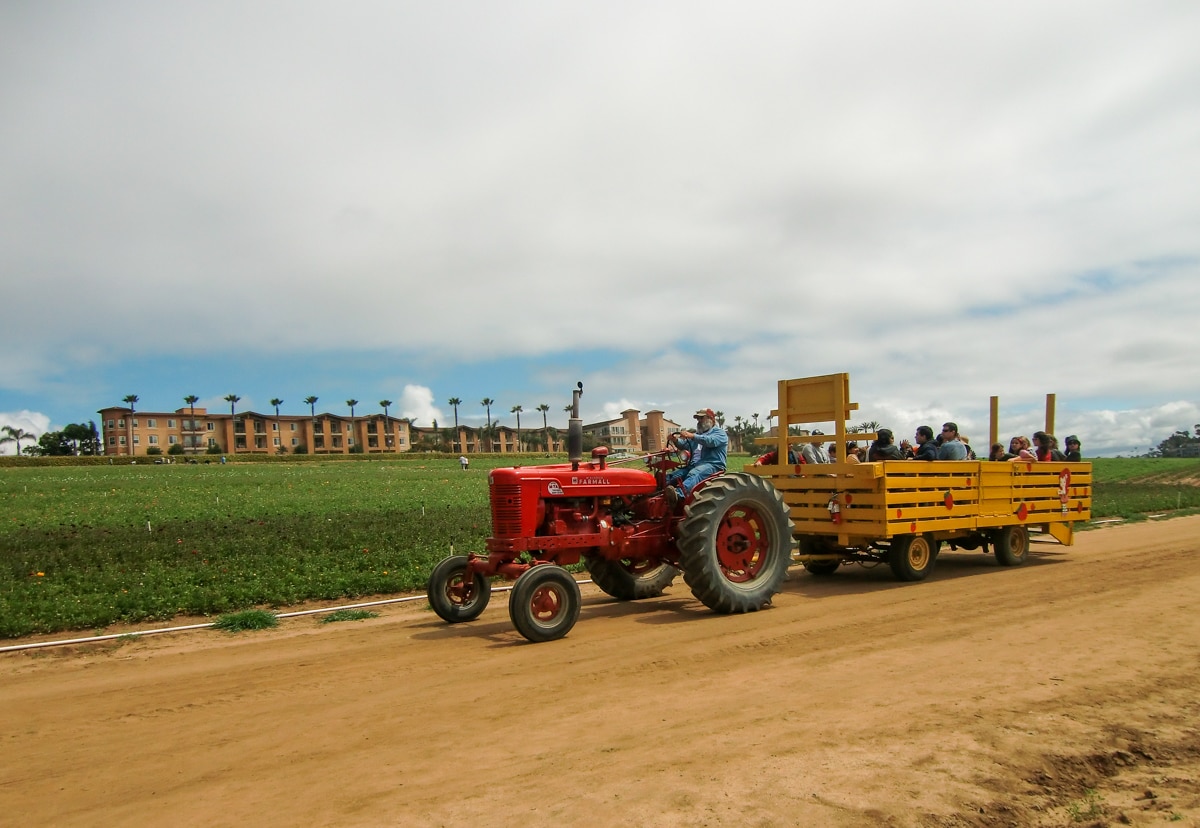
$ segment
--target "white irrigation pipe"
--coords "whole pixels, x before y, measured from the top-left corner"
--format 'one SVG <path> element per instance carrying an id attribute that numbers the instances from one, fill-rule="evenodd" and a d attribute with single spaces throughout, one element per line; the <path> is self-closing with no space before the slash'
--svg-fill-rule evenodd
<path id="1" fill-rule="evenodd" d="M 215 627 L 216 622 L 204 623 L 121 633 L 33 643 L 0 647 L 0 653 L 11 652 L 76 644 L 92 643 L 104 641 Z M 426 596 L 418 595 L 404 597 L 285 613 L 276 613 L 275 618 L 288 618 L 367 607 L 421 600 L 425 600 Z M 492 587 L 491 593 L 511 591 L 512 586 Z M 592 583 L 590 580 L 579 580 L 580 584 Z"/>

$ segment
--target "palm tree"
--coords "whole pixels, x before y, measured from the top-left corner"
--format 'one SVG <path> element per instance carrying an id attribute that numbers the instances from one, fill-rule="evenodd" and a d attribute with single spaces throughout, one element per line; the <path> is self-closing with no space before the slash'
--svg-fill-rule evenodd
<path id="1" fill-rule="evenodd" d="M 312 419 L 315 420 L 315 402 L 317 402 L 319 398 L 316 396 L 310 396 L 305 398 L 303 402 L 310 405 L 310 411 Z"/>
<path id="2" fill-rule="evenodd" d="M 537 410 L 543 414 L 543 434 L 546 450 L 549 451 L 549 429 L 547 419 L 547 413 L 550 407 L 548 404 L 543 403 L 537 406 Z"/>
<path id="3" fill-rule="evenodd" d="M 480 404 L 485 407 L 487 415 L 485 423 L 485 431 L 490 432 L 491 430 L 490 405 L 494 404 L 495 400 L 491 398 L 486 397 L 480 401 Z M 488 450 L 492 450 L 491 437 L 489 432 L 488 441 Z"/>
<path id="4" fill-rule="evenodd" d="M 235 454 L 237 450 L 236 423 L 236 403 L 242 398 L 238 395 L 234 394 L 229 394 L 224 397 L 224 400 L 230 403 L 231 409 L 231 421 L 233 425 L 233 443 L 231 449 Z"/>
<path id="5" fill-rule="evenodd" d="M 725 415 L 723 411 L 719 410 L 715 412 L 715 417 L 716 421 L 719 426 L 724 427 L 725 423 Z"/>
<path id="6" fill-rule="evenodd" d="M 521 443 L 521 438 L 520 415 L 523 411 L 523 405 L 515 405 L 510 409 L 510 413 L 515 413 L 517 425 L 516 434 L 516 443 L 519 450 Z"/>
<path id="7" fill-rule="evenodd" d="M 871 420 L 873 421 L 865 421 L 859 425 L 860 432 L 876 432 L 881 427 L 881 423 Z"/>
<path id="8" fill-rule="evenodd" d="M 15 442 L 16 451 L 16 455 L 19 456 L 21 452 L 20 442 L 25 439 L 32 440 L 36 437 L 36 435 L 21 428 L 8 425 L 3 427 L 4 436 L 0 438 L 0 445 L 11 442 Z"/>
<path id="9" fill-rule="evenodd" d="M 754 423 L 755 428 L 757 429 L 758 425 L 759 413 L 753 413 L 752 416 Z"/>
<path id="10" fill-rule="evenodd" d="M 135 411 L 134 404 L 139 401 L 139 395 L 131 394 L 123 397 L 123 402 L 129 405 L 130 409 L 129 428 L 128 426 L 129 438 L 129 442 L 130 454 L 135 454 L 132 431 L 133 425 L 133 418 Z"/>
<path id="11" fill-rule="evenodd" d="M 278 398 L 274 398 L 270 400 L 270 404 L 274 407 L 276 415 L 276 419 L 278 420 L 280 416 L 279 411 L 279 407 L 283 404 L 284 400 Z"/>
<path id="12" fill-rule="evenodd" d="M 189 405 L 190 409 L 191 420 L 190 425 L 188 430 L 194 432 L 197 431 L 195 420 L 195 404 L 200 398 L 196 395 L 192 394 L 184 397 L 185 403 Z M 196 447 L 195 442 L 197 438 L 193 432 L 192 436 L 192 446 L 193 452 Z"/>
<path id="13" fill-rule="evenodd" d="M 394 402 L 388 399 L 385 399 L 378 402 L 383 409 L 385 418 L 384 447 L 390 446 L 390 429 L 389 408 Z"/>
<path id="14" fill-rule="evenodd" d="M 350 417 L 352 421 L 354 418 L 354 412 L 355 406 L 360 402 L 356 399 L 350 399 L 346 401 L 346 405 L 350 408 Z"/>
<path id="15" fill-rule="evenodd" d="M 461 398 L 451 397 L 447 403 L 453 407 L 455 424 L 454 430 L 456 446 L 452 446 L 452 450 L 461 450 L 461 442 L 458 437 L 459 433 L 458 407 L 462 402 Z"/>

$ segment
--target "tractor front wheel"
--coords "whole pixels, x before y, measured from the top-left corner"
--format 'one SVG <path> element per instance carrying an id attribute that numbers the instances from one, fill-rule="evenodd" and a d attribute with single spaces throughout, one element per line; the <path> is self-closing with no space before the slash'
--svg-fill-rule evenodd
<path id="1" fill-rule="evenodd" d="M 581 605 L 581 596 L 578 584 L 572 575 L 560 566 L 549 564 L 541 564 L 532 567 L 518 577 L 509 595 L 509 613 L 513 624 L 520 633 L 531 642 L 542 642 L 554 640 L 565 636 L 577 621 Z"/>
<path id="2" fill-rule="evenodd" d="M 785 579 L 791 560 L 790 550 L 793 527 L 787 508 L 777 490 L 767 480 L 751 474 L 735 473 L 718 478 L 695 493 L 680 524 L 677 544 L 685 580 L 695 597 L 711 610 L 722 613 L 738 613 L 755 611 L 768 606 Z"/>
<path id="3" fill-rule="evenodd" d="M 937 545 L 926 535 L 913 534 L 898 537 L 893 540 L 888 556 L 888 562 L 895 576 L 903 581 L 919 581 L 925 579 L 932 570 L 937 555 Z"/>
<path id="4" fill-rule="evenodd" d="M 466 622 L 476 619 L 488 605 L 490 598 L 490 585 L 487 578 L 476 572 L 470 580 L 466 578 L 468 558 L 462 555 L 446 557 L 432 570 L 427 589 L 427 596 L 430 604 L 438 616 L 450 623 Z"/>
<path id="5" fill-rule="evenodd" d="M 620 600 L 637 600 L 658 596 L 673 582 L 679 571 L 672 566 L 655 561 L 621 559 L 611 560 L 591 555 L 584 561 L 594 583 L 607 594 Z"/>

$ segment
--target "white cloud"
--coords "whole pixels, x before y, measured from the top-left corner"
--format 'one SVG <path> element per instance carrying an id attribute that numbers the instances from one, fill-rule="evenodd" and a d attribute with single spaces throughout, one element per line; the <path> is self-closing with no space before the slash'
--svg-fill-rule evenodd
<path id="1" fill-rule="evenodd" d="M 1200 344 L 1200 207 L 1192 183 L 1200 178 L 1200 5 L 1181 3 L 1059 5 L 1019 1 L 1003 10 L 934 2 L 819 5 L 764 1 L 737 7 L 709 3 L 473 5 L 471 28 L 451 6 L 291 4 L 287 16 L 258 6 L 189 8 L 122 0 L 99 8 L 49 5 L 0 9 L 0 271 L 57 297 L 52 312 L 6 313 L 1 346 L 0 401 L 5 408 L 100 407 L 118 366 L 144 366 L 144 355 L 269 361 L 294 384 L 311 377 L 304 355 L 337 352 L 349 378 L 361 352 L 418 354 L 445 367 L 502 354 L 570 363 L 570 353 L 606 352 L 608 367 L 585 373 L 590 396 L 685 417 L 700 404 L 765 416 L 778 378 L 849 370 L 865 405 L 976 422 L 991 393 L 1030 407 L 1045 392 L 1100 411 L 1146 411 L 1169 400 L 1200 400 L 1190 363 Z M 416 392 L 397 408 L 424 423 L 454 418 Z M 266 410 L 271 388 L 245 386 L 239 409 Z M 479 390 L 460 389 L 473 400 L 460 419 L 480 421 Z M 179 383 L 171 371 L 129 385 Z M 206 389 L 170 387 L 162 399 Z M 1124 441 L 1114 421 L 1103 441 Z M 379 387 L 364 374 L 350 388 Z M 209 410 L 229 410 L 217 393 Z M 491 415 L 511 422 L 508 404 Z"/>
<path id="2" fill-rule="evenodd" d="M 435 419 L 441 428 L 453 426 L 453 415 L 448 422 L 443 417 L 440 408 L 433 403 L 433 393 L 431 389 L 422 385 L 409 384 L 404 387 L 398 406 L 402 417 L 410 419 L 416 425 L 423 428 L 431 427 Z"/>
<path id="3" fill-rule="evenodd" d="M 50 418 L 46 415 L 37 411 L 21 410 L 13 412 L 0 412 L 0 429 L 7 426 L 35 435 L 30 439 L 23 439 L 20 444 L 22 449 L 35 444 L 40 436 L 50 429 Z M 15 455 L 17 447 L 16 442 L 11 442 L 0 445 L 0 454 L 9 455 Z"/>

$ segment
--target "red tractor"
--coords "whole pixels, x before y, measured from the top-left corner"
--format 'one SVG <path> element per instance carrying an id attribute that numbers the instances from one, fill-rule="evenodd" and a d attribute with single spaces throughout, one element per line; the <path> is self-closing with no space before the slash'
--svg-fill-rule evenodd
<path id="1" fill-rule="evenodd" d="M 582 420 L 578 417 L 582 383 L 574 391 L 568 438 L 569 463 L 496 469 L 489 474 L 492 533 L 485 552 L 447 557 L 434 568 L 428 586 L 428 600 L 439 617 L 451 623 L 475 620 L 490 601 L 490 578 L 515 579 L 509 598 L 509 615 L 515 627 L 528 641 L 541 642 L 562 638 L 573 628 L 582 602 L 577 581 L 564 567 L 584 561 L 594 584 L 618 600 L 636 600 L 660 595 L 681 571 L 695 598 L 718 613 L 746 613 L 766 607 L 784 580 L 791 561 L 792 525 L 786 504 L 768 480 L 739 472 L 708 477 L 672 510 L 663 492 L 667 472 L 681 463 L 674 451 L 644 455 L 645 469 L 606 463 L 607 448 L 595 448 L 590 462 L 582 463 Z"/>

